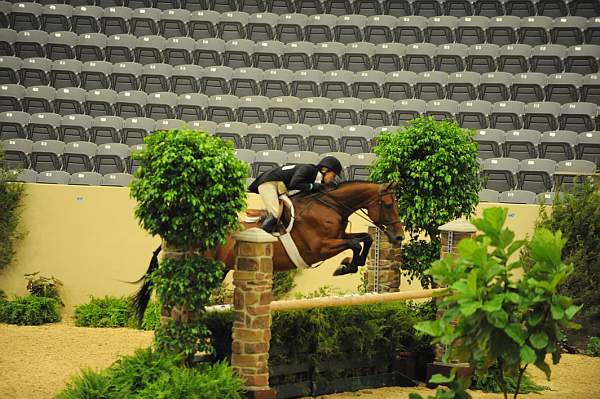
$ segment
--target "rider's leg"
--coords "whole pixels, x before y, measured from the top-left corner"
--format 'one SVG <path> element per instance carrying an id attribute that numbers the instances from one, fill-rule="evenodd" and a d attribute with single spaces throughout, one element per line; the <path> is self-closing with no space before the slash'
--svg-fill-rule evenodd
<path id="1" fill-rule="evenodd" d="M 262 224 L 261 228 L 267 232 L 271 233 L 277 224 L 277 220 L 279 215 L 279 206 L 278 191 L 277 187 L 279 182 L 265 182 L 258 187 L 258 191 L 262 198 L 266 209 L 268 212 L 268 216 Z"/>

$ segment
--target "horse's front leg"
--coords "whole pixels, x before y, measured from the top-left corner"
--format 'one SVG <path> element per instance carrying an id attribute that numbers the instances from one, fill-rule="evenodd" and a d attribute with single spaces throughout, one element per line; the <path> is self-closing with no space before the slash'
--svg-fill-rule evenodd
<path id="1" fill-rule="evenodd" d="M 363 266 L 366 264 L 366 260 L 371 246 L 372 246 L 373 240 L 371 236 L 367 233 L 348 233 L 343 236 L 344 239 L 354 239 L 359 241 L 363 243 L 362 250 L 359 255 L 356 261 L 357 266 Z M 349 264 L 353 261 L 347 258 L 342 261 L 343 264 Z"/>
<path id="2" fill-rule="evenodd" d="M 357 261 L 360 257 L 360 253 L 362 248 L 359 240 L 352 238 L 350 239 L 341 238 L 337 239 L 326 239 L 322 241 L 320 256 L 326 259 L 330 258 L 348 249 L 352 250 L 353 254 L 352 261 L 348 264 L 342 264 L 334 273 L 334 275 L 341 275 L 351 273 L 356 273 L 358 269 Z"/>

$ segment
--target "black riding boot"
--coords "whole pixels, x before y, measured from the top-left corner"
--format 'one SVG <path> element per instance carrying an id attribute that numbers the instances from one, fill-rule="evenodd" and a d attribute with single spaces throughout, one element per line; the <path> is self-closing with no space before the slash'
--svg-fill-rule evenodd
<path id="1" fill-rule="evenodd" d="M 264 221 L 261 227 L 265 232 L 272 233 L 277 223 L 277 219 L 271 214 L 270 213 Z"/>

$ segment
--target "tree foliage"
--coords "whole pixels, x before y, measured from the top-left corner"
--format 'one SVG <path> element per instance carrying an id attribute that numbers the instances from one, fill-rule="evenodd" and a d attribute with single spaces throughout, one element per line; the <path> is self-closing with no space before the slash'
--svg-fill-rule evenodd
<path id="1" fill-rule="evenodd" d="M 397 183 L 396 195 L 406 231 L 411 235 L 411 242 L 403 247 L 403 267 L 409 279 L 418 278 L 423 286 L 428 286 L 432 279 L 422 272 L 439 256 L 439 226 L 462 216 L 471 214 L 478 203 L 478 195 L 480 184 L 478 176 L 479 166 L 477 159 L 477 144 L 473 142 L 471 132 L 461 128 L 456 122 L 447 120 L 437 121 L 431 117 L 421 117 L 415 119 L 407 126 L 396 132 L 385 132 L 378 136 L 378 145 L 374 148 L 377 158 L 372 168 L 370 177 L 372 181 Z M 423 233 L 430 242 L 424 241 L 419 241 L 418 236 Z"/>
<path id="2" fill-rule="evenodd" d="M 0 142 L 0 269 L 3 269 L 11 263 L 15 254 L 15 243 L 21 236 L 18 228 L 20 220 L 20 209 L 24 193 L 24 185 L 14 181 L 14 175 L 4 168 L 4 152 Z"/>
<path id="3" fill-rule="evenodd" d="M 581 307 L 573 304 L 572 299 L 559 293 L 559 286 L 564 283 L 572 272 L 573 268 L 562 261 L 561 253 L 566 241 L 560 232 L 553 233 L 545 228 L 537 229 L 529 245 L 529 255 L 534 263 L 519 279 L 513 273 L 523 265 L 520 259 L 512 263 L 509 259 L 525 245 L 526 241 L 515 241 L 513 231 L 503 228 L 508 211 L 504 208 L 492 208 L 484 210 L 484 218 L 471 221 L 482 234 L 473 239 L 464 239 L 458 244 L 459 256 L 457 260 L 451 257 L 435 262 L 429 271 L 437 283 L 448 287 L 438 309 L 444 312 L 440 320 L 418 323 L 416 329 L 434 337 L 434 342 L 449 346 L 445 353 L 445 360 L 452 359 L 470 363 L 479 374 L 485 374 L 492 367 L 497 365 L 499 369 L 498 382 L 507 396 L 506 376 L 517 377 L 515 398 L 518 394 L 521 380 L 528 366 L 532 364 L 544 372 L 550 379 L 550 368 L 546 361 L 546 355 L 550 354 L 555 365 L 561 358 L 560 342 L 563 337 L 563 330 L 579 327 L 571 320 Z"/>

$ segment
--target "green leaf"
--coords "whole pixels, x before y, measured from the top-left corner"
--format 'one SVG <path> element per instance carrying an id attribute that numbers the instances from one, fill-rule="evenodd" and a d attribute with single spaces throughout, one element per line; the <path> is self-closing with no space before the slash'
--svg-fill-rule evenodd
<path id="1" fill-rule="evenodd" d="M 564 245 L 560 231 L 554 234 L 550 231 L 541 227 L 535 231 L 533 238 L 530 244 L 530 255 L 535 261 L 549 264 L 553 266 L 557 266 L 561 264 L 561 256 L 562 248 Z"/>
<path id="2" fill-rule="evenodd" d="M 519 324 L 513 323 L 508 326 L 505 330 L 506 334 L 514 340 L 512 341 L 514 341 L 521 346 L 525 343 L 526 337 L 526 331 Z"/>
<path id="3" fill-rule="evenodd" d="M 542 332 L 538 332 L 540 333 L 533 334 L 529 339 L 532 345 L 535 349 L 543 349 L 548 345 L 549 339 L 546 333 Z"/>
<path id="4" fill-rule="evenodd" d="M 559 305 L 555 304 L 552 304 L 551 307 L 551 314 L 553 319 L 555 320 L 559 320 L 563 318 L 565 314 L 565 312 L 563 308 Z"/>
<path id="5" fill-rule="evenodd" d="M 525 345 L 521 347 L 520 352 L 520 357 L 522 362 L 527 364 L 536 362 L 537 357 L 535 352 L 529 345 Z"/>
<path id="6" fill-rule="evenodd" d="M 529 325 L 533 326 L 537 326 L 542 320 L 544 316 L 543 314 L 538 312 L 539 313 L 530 313 L 527 319 Z"/>
<path id="7" fill-rule="evenodd" d="M 573 316 L 584 306 L 582 305 L 578 305 L 580 306 L 574 305 L 572 305 L 564 311 L 567 317 L 569 320 L 573 318 Z"/>
<path id="8" fill-rule="evenodd" d="M 445 376 L 441 374 L 435 374 L 430 378 L 429 382 L 433 384 L 445 384 L 450 383 L 455 380 L 455 376 L 452 374 L 448 375 L 450 376 Z"/>
<path id="9" fill-rule="evenodd" d="M 426 321 L 418 323 L 414 326 L 416 330 L 417 330 L 434 337 L 441 336 L 442 332 L 440 324 L 441 323 L 438 319 L 434 321 Z"/>
<path id="10" fill-rule="evenodd" d="M 424 399 L 424 397 L 417 393 L 410 393 L 409 395 L 409 399 Z"/>
<path id="11" fill-rule="evenodd" d="M 487 316 L 488 321 L 493 325 L 498 328 L 505 328 L 508 322 L 508 314 L 503 310 L 499 310 L 499 311 L 488 313 Z"/>
<path id="12" fill-rule="evenodd" d="M 470 316 L 478 310 L 482 305 L 480 301 L 469 301 L 464 303 L 459 306 L 460 312 L 465 316 Z"/>
<path id="13" fill-rule="evenodd" d="M 498 295 L 494 297 L 489 301 L 485 302 L 483 306 L 482 305 L 482 310 L 486 311 L 487 312 L 495 312 L 501 309 L 502 308 L 502 304 L 504 300 L 504 295 Z"/>

